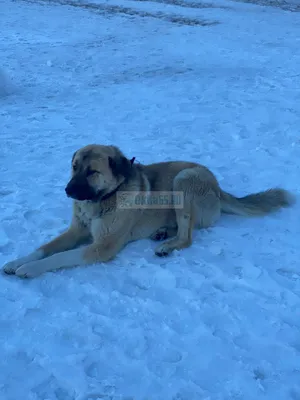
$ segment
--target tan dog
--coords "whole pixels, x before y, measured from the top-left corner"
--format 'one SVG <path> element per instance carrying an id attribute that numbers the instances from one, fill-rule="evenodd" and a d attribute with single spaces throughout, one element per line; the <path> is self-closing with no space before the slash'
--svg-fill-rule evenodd
<path id="1" fill-rule="evenodd" d="M 47 271 L 58 269 L 108 261 L 115 257 L 120 250 L 129 242 L 144 238 L 156 240 L 168 239 L 156 248 L 155 255 L 166 256 L 173 251 L 189 247 L 192 242 L 192 232 L 194 228 L 206 228 L 214 224 L 223 212 L 242 215 L 263 215 L 292 204 L 294 200 L 290 193 L 282 189 L 273 189 L 239 198 L 225 192 L 220 187 L 214 175 L 207 168 L 196 163 L 179 161 L 158 163 L 147 165 L 135 164 L 128 160 L 116 146 L 89 145 L 75 152 L 72 161 L 72 177 L 65 190 L 68 196 L 74 199 L 72 223 L 67 231 L 29 255 L 8 263 L 3 267 L 6 274 L 15 274 L 20 277 L 35 277 Z M 85 243 L 86 247 L 79 247 Z"/>

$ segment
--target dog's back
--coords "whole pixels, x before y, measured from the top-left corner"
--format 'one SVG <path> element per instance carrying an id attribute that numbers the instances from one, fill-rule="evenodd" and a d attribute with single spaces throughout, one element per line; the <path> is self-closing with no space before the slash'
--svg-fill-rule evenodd
<path id="1" fill-rule="evenodd" d="M 171 191 L 173 188 L 173 182 L 176 175 L 181 171 L 185 169 L 199 166 L 199 164 L 191 162 L 181 161 L 169 161 L 165 162 L 162 162 L 144 165 L 142 167 L 143 172 L 147 177 L 151 186 L 151 191 Z"/>

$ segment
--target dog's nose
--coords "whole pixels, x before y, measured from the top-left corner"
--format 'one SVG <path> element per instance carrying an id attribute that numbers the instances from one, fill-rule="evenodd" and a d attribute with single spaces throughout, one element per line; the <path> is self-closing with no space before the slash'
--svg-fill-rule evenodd
<path id="1" fill-rule="evenodd" d="M 71 191 L 69 186 L 66 186 L 65 191 L 68 197 L 69 195 L 70 197 Z"/>

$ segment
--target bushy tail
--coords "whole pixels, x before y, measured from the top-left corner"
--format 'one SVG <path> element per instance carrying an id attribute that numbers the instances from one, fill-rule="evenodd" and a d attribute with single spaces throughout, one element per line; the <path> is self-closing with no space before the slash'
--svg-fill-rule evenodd
<path id="1" fill-rule="evenodd" d="M 221 194 L 221 208 L 222 212 L 231 214 L 235 214 L 245 216 L 254 216 L 265 215 L 275 211 L 283 207 L 289 207 L 295 203 L 295 197 L 289 192 L 283 189 L 278 188 L 274 188 L 268 190 L 253 194 L 248 195 L 244 197 L 238 198 L 226 192 L 222 191 Z"/>

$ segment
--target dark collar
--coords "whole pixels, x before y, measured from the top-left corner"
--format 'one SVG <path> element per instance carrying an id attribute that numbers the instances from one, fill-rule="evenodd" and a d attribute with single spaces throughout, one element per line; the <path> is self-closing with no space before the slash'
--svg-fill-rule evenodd
<path id="1" fill-rule="evenodd" d="M 122 183 L 115 188 L 115 189 L 110 192 L 107 193 L 102 196 L 101 195 L 100 193 L 100 199 L 98 196 L 98 200 L 102 201 L 105 200 L 106 200 L 112 197 L 118 190 L 123 183 L 122 181 Z"/>
<path id="2" fill-rule="evenodd" d="M 98 194 L 96 200 L 94 201 L 101 201 L 106 200 L 112 197 L 119 189 L 124 182 L 123 180 L 113 191 L 112 191 L 101 196 L 101 193 Z M 130 161 L 131 167 L 132 167 L 134 162 L 136 158 L 134 156 Z"/>

